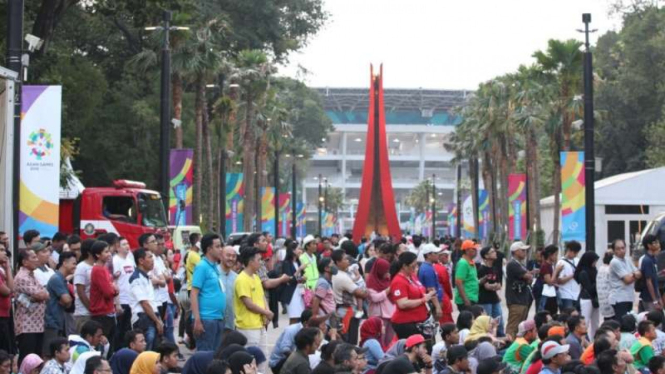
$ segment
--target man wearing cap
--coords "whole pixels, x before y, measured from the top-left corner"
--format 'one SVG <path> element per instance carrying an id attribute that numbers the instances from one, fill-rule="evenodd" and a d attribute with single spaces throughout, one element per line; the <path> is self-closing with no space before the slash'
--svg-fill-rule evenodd
<path id="1" fill-rule="evenodd" d="M 441 306 L 445 296 L 441 284 L 440 284 L 435 270 L 433 264 L 438 260 L 438 256 L 441 249 L 433 244 L 429 243 L 424 245 L 421 251 L 424 259 L 419 269 L 418 276 L 420 282 L 427 290 L 427 292 L 436 291 L 436 297 L 431 299 L 434 306 L 434 318 L 438 320 L 442 319 L 442 308 Z"/>
<path id="2" fill-rule="evenodd" d="M 423 335 L 419 334 L 415 334 L 406 339 L 405 346 L 405 352 L 404 357 L 416 368 L 420 369 L 425 369 L 425 373 L 430 374 L 432 371 L 433 365 L 433 361 L 427 350 L 426 342 Z M 424 363 L 424 368 L 419 368 L 419 362 Z M 386 373 L 391 374 L 387 370 Z M 416 371 L 421 372 L 421 370 Z"/>
<path id="3" fill-rule="evenodd" d="M 523 263 L 526 258 L 526 250 L 531 247 L 518 240 L 511 245 L 510 249 L 512 260 L 506 265 L 506 282 L 505 295 L 509 313 L 508 322 L 506 328 L 506 333 L 512 336 L 517 332 L 519 323 L 527 319 L 532 298 L 531 294 L 530 285 L 533 279 L 533 274 L 527 270 Z"/>
<path id="4" fill-rule="evenodd" d="M 493 357 L 489 358 L 485 358 L 479 362 L 476 370 L 476 374 L 499 374 L 504 370 L 507 365 L 499 361 L 496 358 Z"/>
<path id="5" fill-rule="evenodd" d="M 537 331 L 535 322 L 532 320 L 521 321 L 519 325 L 519 329 L 515 340 L 506 351 L 503 358 L 503 361 L 518 373 L 520 371 L 526 359 L 535 348 L 531 344 L 537 337 Z"/>
<path id="6" fill-rule="evenodd" d="M 34 276 L 43 287 L 45 287 L 50 279 L 56 272 L 49 266 L 49 261 L 51 258 L 51 254 L 49 248 L 45 244 L 40 242 L 37 242 L 29 248 L 34 251 L 37 256 L 39 262 L 39 266 L 34 270 Z"/>
<path id="7" fill-rule="evenodd" d="M 315 238 L 311 235 L 307 235 L 303 240 L 304 253 L 299 258 L 301 265 L 305 267 L 304 275 L 306 279 L 305 286 L 311 290 L 315 290 L 319 277 L 319 273 L 317 267 L 317 258 L 315 254 L 317 249 Z"/>
<path id="8" fill-rule="evenodd" d="M 463 256 L 456 265 L 455 274 L 455 303 L 457 304 L 459 311 L 467 310 L 472 305 L 478 303 L 479 285 L 479 281 L 477 275 L 477 271 L 473 259 L 475 258 L 478 245 L 470 240 L 465 240 L 462 245 Z"/>
<path id="9" fill-rule="evenodd" d="M 459 374 L 469 372 L 469 366 L 468 353 L 464 346 L 460 345 L 456 345 L 448 349 L 446 356 L 448 364 L 444 370 L 439 374 Z"/>
<path id="10" fill-rule="evenodd" d="M 568 353 L 569 347 L 568 345 L 561 345 L 556 342 L 548 341 L 543 344 L 541 348 L 541 355 L 543 364 L 543 368 L 539 374 L 561 374 L 561 369 L 566 362 L 570 361 L 570 357 Z"/>

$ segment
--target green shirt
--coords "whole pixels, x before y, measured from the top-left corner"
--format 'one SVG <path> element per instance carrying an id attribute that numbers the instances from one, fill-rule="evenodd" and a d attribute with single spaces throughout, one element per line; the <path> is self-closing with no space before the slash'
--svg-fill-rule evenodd
<path id="1" fill-rule="evenodd" d="M 305 286 L 310 289 L 314 290 L 319 279 L 319 274 L 317 266 L 317 260 L 315 255 L 311 255 L 311 256 L 307 253 L 303 253 L 299 259 L 302 265 L 306 265 L 304 270 L 304 274 L 306 277 L 306 281 Z"/>
<path id="2" fill-rule="evenodd" d="M 655 354 L 652 346 L 650 342 L 646 339 L 640 338 L 633 344 L 630 351 L 633 356 L 634 360 L 633 366 L 638 370 L 648 366 L 649 361 Z"/>
<path id="3" fill-rule="evenodd" d="M 538 351 L 538 347 L 540 343 L 540 339 L 535 339 L 530 345 L 533 349 L 531 353 L 529 354 L 524 362 L 522 367 L 521 374 L 525 374 L 532 362 L 535 355 Z"/>
<path id="4" fill-rule="evenodd" d="M 523 338 L 517 338 L 509 347 L 506 351 L 503 358 L 503 362 L 508 364 L 512 368 L 516 371 L 519 372 L 521 369 L 528 356 L 536 349 Z"/>
<path id="5" fill-rule="evenodd" d="M 478 303 L 479 287 L 479 281 L 477 275 L 477 270 L 475 266 L 469 263 L 466 259 L 462 258 L 457 262 L 455 273 L 455 280 L 462 280 L 466 296 L 471 303 Z M 463 304 L 464 301 L 459 294 L 457 286 L 455 289 L 455 304 Z"/>

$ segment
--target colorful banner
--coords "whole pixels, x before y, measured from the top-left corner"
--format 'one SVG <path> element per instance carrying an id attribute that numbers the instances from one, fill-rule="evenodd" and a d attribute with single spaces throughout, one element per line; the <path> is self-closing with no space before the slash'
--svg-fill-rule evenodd
<path id="1" fill-rule="evenodd" d="M 306 208 L 305 204 L 301 202 L 297 202 L 296 206 L 297 210 L 297 237 L 300 238 L 304 238 L 306 233 Z"/>
<path id="2" fill-rule="evenodd" d="M 457 207 L 455 203 L 450 203 L 448 207 L 448 221 L 449 235 L 453 237 L 456 235 L 456 229 L 457 211 Z"/>
<path id="3" fill-rule="evenodd" d="M 484 240 L 488 239 L 489 229 L 489 195 L 485 189 L 479 191 L 479 209 L 478 207 L 479 213 L 480 239 Z"/>
<path id="4" fill-rule="evenodd" d="M 193 222 L 192 211 L 193 179 L 193 156 L 194 154 L 192 149 L 172 149 L 170 152 L 170 185 L 169 208 L 169 224 L 176 226 L 189 225 Z"/>
<path id="5" fill-rule="evenodd" d="M 509 214 L 509 238 L 511 241 L 516 240 L 525 240 L 526 238 L 527 227 L 526 208 L 526 174 L 510 174 L 508 180 Z"/>
<path id="6" fill-rule="evenodd" d="M 279 236 L 286 237 L 290 236 L 291 218 L 291 206 L 290 193 L 280 193 L 279 196 L 280 221 Z"/>
<path id="7" fill-rule="evenodd" d="M 51 237 L 58 231 L 59 223 L 60 148 L 61 140 L 62 86 L 29 86 L 25 85 L 22 90 L 20 144 L 20 186 L 19 237 L 26 231 L 31 229 L 38 230 L 41 237 Z"/>
<path id="8" fill-rule="evenodd" d="M 227 222 L 226 227 L 226 237 L 232 233 L 243 232 L 244 193 L 243 173 L 226 173 L 226 218 Z"/>
<path id="9" fill-rule="evenodd" d="M 463 233 L 462 235 L 466 238 L 475 238 L 476 234 L 475 221 L 474 223 L 473 200 L 472 195 L 468 195 L 463 201 L 462 222 L 463 226 Z"/>
<path id="10" fill-rule="evenodd" d="M 584 152 L 561 152 L 561 177 L 562 185 L 561 214 L 562 220 L 561 233 L 563 242 L 572 240 L 581 241 L 586 241 L 585 222 L 585 184 L 584 161 Z"/>
<path id="11" fill-rule="evenodd" d="M 272 187 L 262 187 L 261 190 L 261 231 L 266 231 L 270 233 L 274 233 L 275 229 L 275 208 L 274 204 L 275 194 L 275 189 Z"/>

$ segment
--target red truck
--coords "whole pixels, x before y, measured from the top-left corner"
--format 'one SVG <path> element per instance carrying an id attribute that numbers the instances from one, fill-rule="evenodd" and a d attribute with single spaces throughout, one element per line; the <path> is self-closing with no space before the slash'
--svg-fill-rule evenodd
<path id="1" fill-rule="evenodd" d="M 100 187 L 84 188 L 80 194 L 74 199 L 60 199 L 59 220 L 59 231 L 69 234 L 78 234 L 83 239 L 94 238 L 102 234 L 111 232 L 126 238 L 133 249 L 138 247 L 138 238 L 145 233 L 161 233 L 169 242 L 170 236 L 167 226 L 167 218 L 162 198 L 158 192 L 146 189 L 145 183 L 126 180 L 115 180 L 112 187 Z"/>

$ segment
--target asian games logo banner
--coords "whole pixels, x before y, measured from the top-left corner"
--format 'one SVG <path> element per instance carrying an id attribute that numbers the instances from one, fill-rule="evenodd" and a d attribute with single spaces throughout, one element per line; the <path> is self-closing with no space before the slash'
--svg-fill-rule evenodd
<path id="1" fill-rule="evenodd" d="M 274 234 L 275 228 L 275 208 L 274 204 L 275 194 L 275 189 L 272 187 L 263 187 L 261 190 L 261 231 L 266 231 Z"/>
<path id="2" fill-rule="evenodd" d="M 297 236 L 300 238 L 304 238 L 306 233 L 306 205 L 302 202 L 297 202 L 296 206 L 297 210 L 296 218 L 297 222 Z"/>
<path id="3" fill-rule="evenodd" d="M 21 123 L 20 138 L 20 188 L 19 235 L 22 236 L 25 231 L 32 229 L 38 230 L 42 236 L 52 237 L 58 230 L 59 222 L 59 198 L 62 92 L 62 86 L 31 86 L 25 85 L 22 91 Z"/>
<path id="4" fill-rule="evenodd" d="M 227 222 L 226 229 L 226 237 L 232 233 L 243 231 L 244 194 L 244 190 L 243 173 L 226 173 L 226 218 Z"/>
<path id="5" fill-rule="evenodd" d="M 473 206 L 473 200 L 471 194 L 463 200 L 462 220 L 463 228 L 463 236 L 466 238 L 471 238 L 475 237 L 476 230 L 474 221 Z"/>
<path id="6" fill-rule="evenodd" d="M 586 241 L 585 222 L 585 184 L 584 161 L 584 152 L 561 152 L 561 170 L 562 192 L 561 206 L 562 226 L 562 241 L 568 241 L 572 240 L 581 241 Z"/>
<path id="7" fill-rule="evenodd" d="M 194 154 L 192 149 L 172 149 L 170 152 L 170 185 L 169 208 L 169 215 L 170 225 L 180 226 L 185 225 L 190 225 L 192 222 L 192 206 L 193 184 L 193 156 Z"/>
<path id="8" fill-rule="evenodd" d="M 516 240 L 522 240 L 526 239 L 526 174 L 510 174 L 508 180 L 509 213 L 509 238 L 511 241 Z"/>
<path id="9" fill-rule="evenodd" d="M 489 231 L 489 196 L 486 190 L 479 190 L 479 204 L 479 212 L 480 238 L 484 240 L 487 239 Z"/>
<path id="10" fill-rule="evenodd" d="M 279 234 L 284 237 L 290 236 L 289 228 L 291 227 L 291 216 L 290 218 L 291 206 L 290 193 L 280 193 L 279 196 L 280 223 Z"/>
<path id="11" fill-rule="evenodd" d="M 448 207 L 448 221 L 449 235 L 451 236 L 455 236 L 456 234 L 456 223 L 457 205 L 454 203 L 450 203 Z"/>

